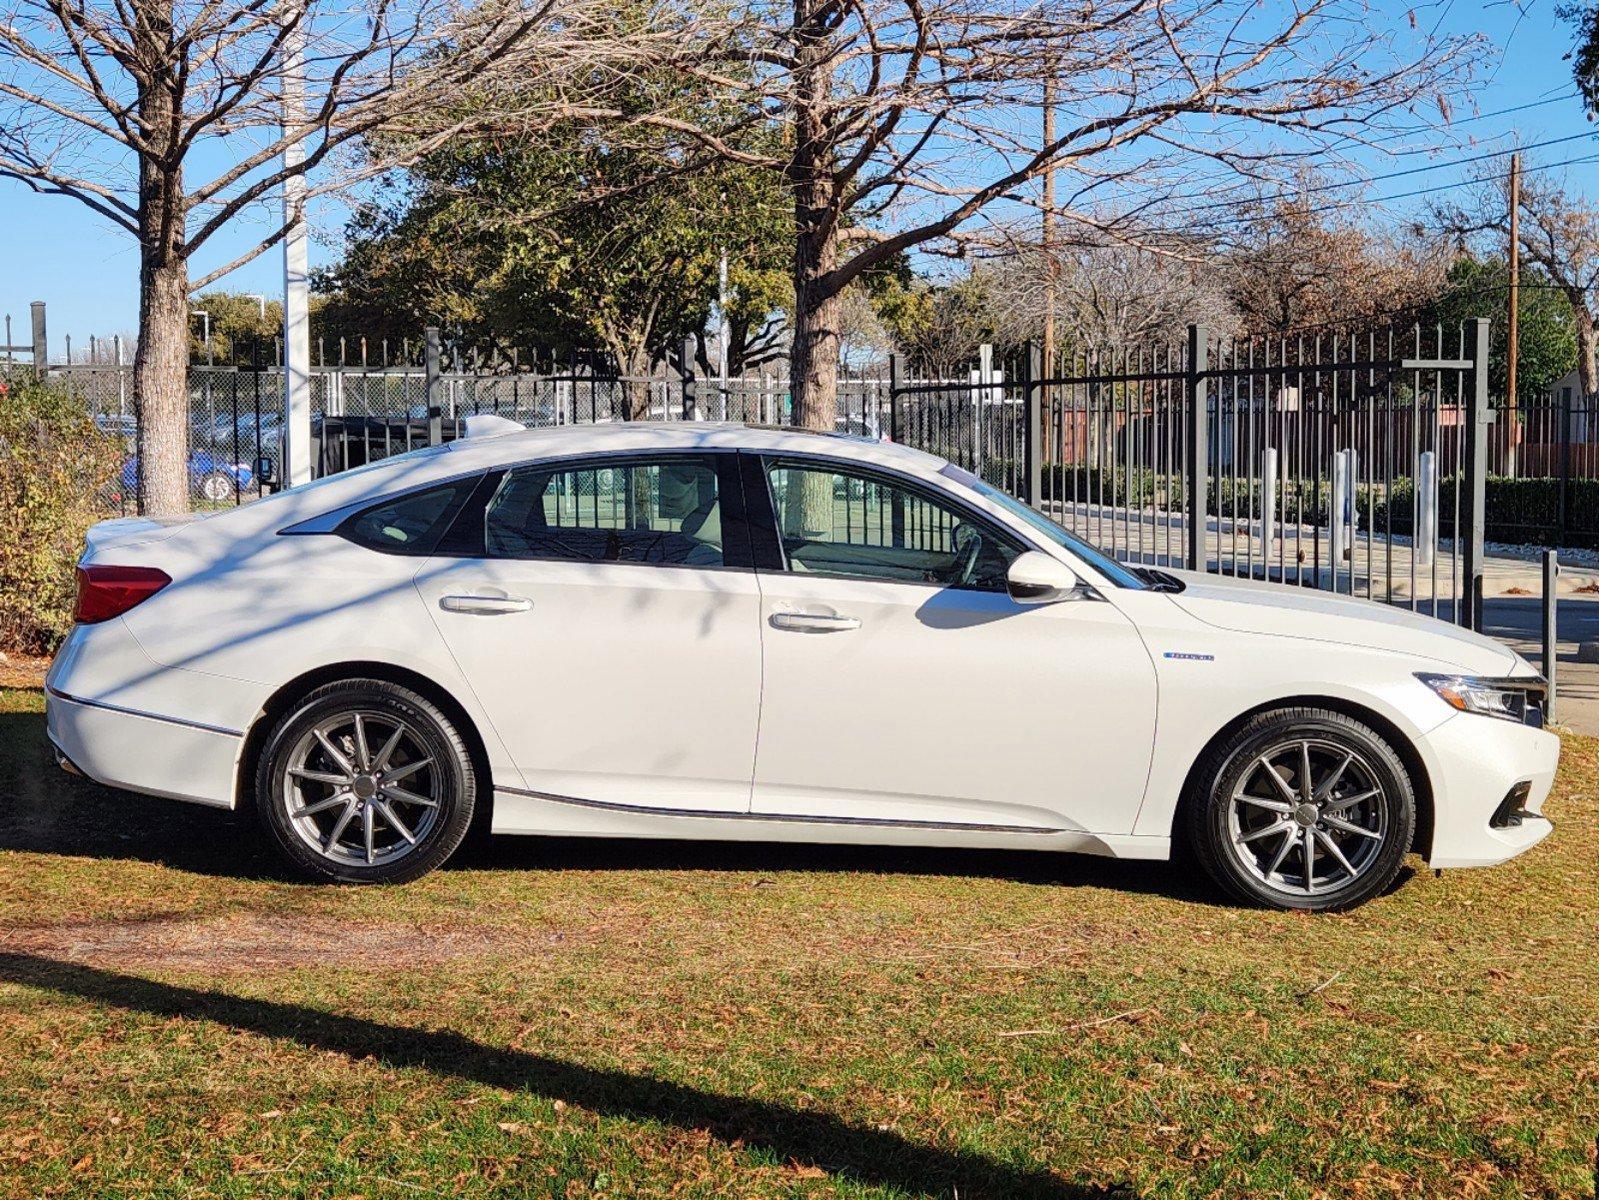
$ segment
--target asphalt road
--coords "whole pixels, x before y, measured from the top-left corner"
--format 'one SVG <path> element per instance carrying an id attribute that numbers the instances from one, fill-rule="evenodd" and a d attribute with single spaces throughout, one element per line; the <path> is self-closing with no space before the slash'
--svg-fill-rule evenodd
<path id="1" fill-rule="evenodd" d="M 1562 597 L 1557 603 L 1557 692 L 1555 723 L 1586 734 L 1599 736 L 1599 664 L 1576 662 L 1578 644 L 1587 641 L 1599 642 L 1599 595 L 1593 598 Z M 1505 641 L 1536 665 L 1541 665 L 1542 607 L 1539 597 L 1489 597 L 1484 602 L 1484 632 Z"/>

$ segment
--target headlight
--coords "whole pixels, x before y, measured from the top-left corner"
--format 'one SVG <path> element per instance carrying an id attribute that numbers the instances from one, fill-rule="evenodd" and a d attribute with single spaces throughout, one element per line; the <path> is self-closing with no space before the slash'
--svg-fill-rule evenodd
<path id="1" fill-rule="evenodd" d="M 1418 672 L 1415 676 L 1452 707 L 1460 711 L 1475 713 L 1542 727 L 1544 721 L 1544 704 L 1546 685 L 1540 677 L 1490 678 Z"/>

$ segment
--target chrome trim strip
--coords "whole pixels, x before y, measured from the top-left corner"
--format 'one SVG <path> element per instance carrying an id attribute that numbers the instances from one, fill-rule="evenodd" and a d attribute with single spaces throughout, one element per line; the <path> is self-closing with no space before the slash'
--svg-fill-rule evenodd
<path id="1" fill-rule="evenodd" d="M 230 729 L 190 720 L 151 713 L 102 701 L 91 700 L 65 693 L 53 687 L 48 687 L 48 694 L 66 702 L 117 713 L 185 727 L 236 738 L 244 736 L 243 731 Z"/>
<path id="2" fill-rule="evenodd" d="M 1073 830 L 1043 827 L 912 820 L 883 819 L 747 812 L 723 812 L 644 806 L 592 800 L 494 784 L 494 790 L 520 796 L 588 808 L 644 815 L 800 823 L 831 825 L 856 825 L 880 827 L 1044 835 L 1081 832 Z"/>

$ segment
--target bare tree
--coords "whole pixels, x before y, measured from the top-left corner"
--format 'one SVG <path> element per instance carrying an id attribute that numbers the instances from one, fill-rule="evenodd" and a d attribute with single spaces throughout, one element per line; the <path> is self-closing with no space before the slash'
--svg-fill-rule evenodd
<path id="1" fill-rule="evenodd" d="M 277 244 L 302 213 L 261 215 L 291 176 L 308 178 L 307 200 L 350 186 L 495 118 L 497 96 L 516 92 L 515 119 L 524 124 L 584 107 L 603 64 L 636 52 L 650 39 L 647 28 L 624 28 L 594 0 L 349 0 L 344 5 L 317 0 L 0 0 L 0 177 L 18 180 L 41 193 L 71 197 L 138 241 L 140 252 L 140 333 L 133 374 L 141 416 L 138 452 L 141 489 L 148 512 L 170 513 L 187 509 L 186 333 L 188 296 Z M 196 256 L 213 249 L 220 233 L 248 213 L 256 220 L 249 249 L 194 278 Z M 285 76 L 304 82 L 304 119 L 284 124 Z"/>
<path id="2" fill-rule="evenodd" d="M 704 153 L 780 172 L 792 191 L 796 215 L 791 379 L 800 423 L 825 430 L 834 424 L 842 294 L 852 280 L 913 248 L 955 254 L 1002 239 L 995 227 L 1042 202 L 1036 184 L 1052 166 L 1057 170 L 1057 212 L 1067 229 L 1104 228 L 1106 203 L 1115 198 L 1121 224 L 1203 200 L 1211 203 L 1288 171 L 1288 165 L 1363 143 L 1417 101 L 1463 85 L 1475 45 L 1437 41 L 1415 32 L 1395 32 L 1361 0 L 1306 0 L 1282 7 L 1245 0 L 1095 0 L 1070 6 L 1007 0 L 732 0 L 730 34 L 718 41 L 722 61 L 692 67 L 723 90 L 732 118 L 717 128 L 661 111 L 631 118 L 696 133 Z M 1034 134 L 1044 77 L 1051 78 L 1058 121 L 1045 145 Z M 764 123 L 782 127 L 776 150 L 750 150 L 738 135 Z"/>
<path id="3" fill-rule="evenodd" d="M 1571 309 L 1577 346 L 1577 370 L 1584 395 L 1599 396 L 1599 207 L 1569 192 L 1563 181 L 1534 170 L 1524 174 L 1521 186 L 1518 237 L 1523 257 L 1546 275 L 1549 282 L 1563 294 Z M 1490 253 L 1503 251 L 1510 233 L 1508 176 L 1481 178 L 1461 201 L 1435 207 L 1432 215 L 1439 226 L 1463 241 Z"/>
<path id="4" fill-rule="evenodd" d="M 1217 262 L 1246 333 L 1280 333 L 1328 324 L 1355 326 L 1420 306 L 1437 296 L 1452 258 L 1438 237 L 1411 227 L 1372 230 L 1354 214 L 1346 199 L 1323 209 L 1303 188 L 1292 194 L 1241 208 L 1238 223 Z"/>
<path id="5" fill-rule="evenodd" d="M 1239 317 L 1227 293 L 1223 268 L 1202 244 L 1182 252 L 1173 247 L 1158 251 L 1124 241 L 1053 248 L 1031 247 L 984 268 L 990 279 L 986 289 L 998 334 L 1009 341 L 1040 337 L 1050 304 L 1078 347 L 1125 347 L 1176 339 L 1189 324 L 1199 323 L 1224 334 L 1236 328 Z"/>

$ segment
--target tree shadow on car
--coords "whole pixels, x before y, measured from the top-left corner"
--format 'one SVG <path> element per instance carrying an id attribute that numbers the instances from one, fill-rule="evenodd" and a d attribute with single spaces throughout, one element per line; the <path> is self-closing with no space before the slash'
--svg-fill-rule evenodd
<path id="1" fill-rule="evenodd" d="M 675 1082 L 484 1043 L 450 1030 L 395 1025 L 295 1004 L 182 986 L 30 954 L 0 953 L 0 980 L 164 1020 L 209 1021 L 253 1035 L 284 1040 L 355 1062 L 375 1059 L 397 1068 L 418 1069 L 488 1087 L 526 1093 L 583 1107 L 605 1118 L 652 1123 L 710 1136 L 744 1151 L 823 1171 L 856 1185 L 918 1194 L 982 1196 L 1082 1200 L 1130 1195 L 1131 1189 L 1072 1183 L 1043 1168 L 1005 1162 L 974 1151 L 925 1145 L 885 1128 L 862 1127 L 826 1112 L 702 1089 Z"/>

